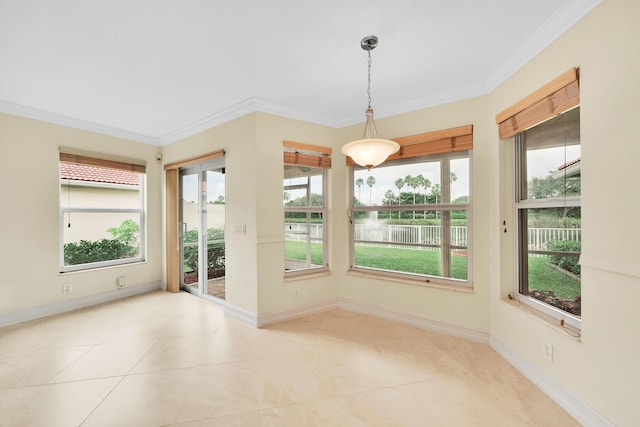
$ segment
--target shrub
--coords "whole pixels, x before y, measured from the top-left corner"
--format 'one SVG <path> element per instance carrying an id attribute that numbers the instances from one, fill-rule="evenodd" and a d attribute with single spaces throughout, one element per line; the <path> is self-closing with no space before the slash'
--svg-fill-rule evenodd
<path id="1" fill-rule="evenodd" d="M 114 239 L 104 239 L 93 241 L 82 240 L 79 242 L 69 243 L 64 245 L 64 261 L 65 265 L 74 265 L 120 259 L 132 257 L 136 255 L 138 251 L 138 242 L 139 224 L 132 220 L 126 219 L 117 227 L 107 229 Z"/>
<path id="2" fill-rule="evenodd" d="M 64 261 L 65 265 L 74 265 L 112 260 L 126 258 L 130 255 L 131 250 L 130 246 L 123 242 L 118 240 L 102 239 L 103 240 L 92 241 L 82 240 L 79 242 L 69 243 L 64 246 Z"/>
<path id="3" fill-rule="evenodd" d="M 138 249 L 138 242 L 139 224 L 131 219 L 127 219 L 122 222 L 119 227 L 111 228 L 107 230 L 113 237 L 113 239 L 121 242 L 127 245 L 130 249 L 128 255 L 133 256 L 137 253 Z"/>
<path id="4" fill-rule="evenodd" d="M 209 243 L 207 251 L 207 266 L 209 270 L 224 268 L 225 264 L 225 249 L 224 242 L 217 242 L 215 243 Z M 198 249 L 196 245 L 191 246 L 185 246 L 183 251 L 184 255 L 184 264 L 192 271 L 197 271 L 198 265 Z M 207 237 L 208 241 L 216 240 L 220 240 L 224 238 L 224 230 L 213 228 L 207 230 Z M 185 233 L 184 239 L 184 243 L 196 243 L 198 240 L 198 230 L 190 230 Z"/>
<path id="5" fill-rule="evenodd" d="M 581 269 L 578 263 L 579 257 L 577 256 L 553 255 L 548 255 L 548 261 L 553 264 L 576 275 L 580 275 Z M 580 253 L 581 249 L 581 241 L 556 240 L 547 242 L 547 249 L 551 251 L 574 252 Z"/>

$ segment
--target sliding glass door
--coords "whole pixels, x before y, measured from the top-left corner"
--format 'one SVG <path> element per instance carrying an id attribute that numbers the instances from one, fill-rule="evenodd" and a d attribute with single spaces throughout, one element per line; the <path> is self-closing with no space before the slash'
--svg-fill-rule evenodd
<path id="1" fill-rule="evenodd" d="M 208 296 L 225 300 L 225 246 L 224 239 L 225 217 L 225 179 L 224 158 L 217 158 L 200 164 L 180 169 L 180 231 L 181 285 L 182 289 L 198 296 Z"/>

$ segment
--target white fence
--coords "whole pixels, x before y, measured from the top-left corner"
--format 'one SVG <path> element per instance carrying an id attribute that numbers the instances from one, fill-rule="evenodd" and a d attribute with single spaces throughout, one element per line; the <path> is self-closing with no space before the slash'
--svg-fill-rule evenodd
<path id="1" fill-rule="evenodd" d="M 354 240 L 361 241 L 386 243 L 400 246 L 404 245 L 426 245 L 441 246 L 441 227 L 436 225 L 396 225 L 375 223 L 371 224 L 362 223 L 354 225 Z M 581 241 L 581 228 L 529 228 L 528 233 L 529 250 L 546 250 L 547 242 L 559 240 Z M 322 224 L 290 223 L 285 223 L 285 239 L 290 240 L 305 240 L 309 233 L 312 240 L 322 240 Z M 468 239 L 466 226 L 451 226 L 451 246 L 466 247 Z"/>

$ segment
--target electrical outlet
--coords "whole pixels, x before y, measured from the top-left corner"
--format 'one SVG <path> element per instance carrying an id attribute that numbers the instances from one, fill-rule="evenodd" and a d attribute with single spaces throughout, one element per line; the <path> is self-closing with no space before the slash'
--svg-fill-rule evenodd
<path id="1" fill-rule="evenodd" d="M 126 285 L 126 276 L 119 276 L 118 279 L 118 288 L 124 288 Z"/>
<path id="2" fill-rule="evenodd" d="M 543 347 L 543 354 L 546 360 L 553 361 L 553 345 L 548 343 L 545 343 Z"/>
<path id="3" fill-rule="evenodd" d="M 62 290 L 63 294 L 71 294 L 72 292 L 72 285 L 69 283 L 65 283 L 64 285 L 63 283 L 63 288 Z"/>

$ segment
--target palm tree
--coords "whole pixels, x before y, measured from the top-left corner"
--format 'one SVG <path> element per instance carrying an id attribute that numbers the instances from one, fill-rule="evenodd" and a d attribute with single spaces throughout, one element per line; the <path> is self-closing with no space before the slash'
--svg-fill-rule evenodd
<path id="1" fill-rule="evenodd" d="M 411 175 L 407 175 L 409 176 L 405 177 L 405 181 L 409 187 L 413 188 L 413 204 L 415 207 L 416 201 L 416 191 L 415 191 L 421 184 L 418 177 L 412 177 Z M 413 219 L 415 219 L 415 209 L 413 212 Z"/>
<path id="2" fill-rule="evenodd" d="M 362 202 L 361 197 L 361 188 L 364 184 L 364 180 L 362 178 L 358 178 L 355 183 L 358 188 L 359 193 L 358 198 L 359 201 Z"/>
<path id="3" fill-rule="evenodd" d="M 385 193 L 383 201 L 383 204 L 387 204 L 390 205 L 394 204 L 394 202 L 395 196 L 392 190 L 387 190 Z"/>
<path id="4" fill-rule="evenodd" d="M 376 182 L 374 177 L 373 176 L 369 176 L 366 182 L 367 184 L 370 188 L 370 202 L 369 204 L 371 207 L 372 203 L 372 188 L 375 183 Z"/>
<path id="5" fill-rule="evenodd" d="M 403 179 L 402 178 L 398 178 L 395 182 L 395 186 L 397 187 L 399 191 L 398 196 L 398 205 L 402 204 L 401 203 L 401 189 L 404 187 L 405 183 Z M 398 211 L 398 219 L 400 219 L 400 211 Z"/>
<path id="6" fill-rule="evenodd" d="M 417 177 L 419 181 L 419 186 L 423 187 L 424 189 L 424 196 L 423 203 L 427 205 L 427 192 L 429 187 L 431 187 L 431 182 L 429 179 L 425 178 L 421 175 L 418 175 Z M 423 212 L 423 217 L 426 217 L 426 211 Z"/>
<path id="7" fill-rule="evenodd" d="M 441 195 L 440 186 L 440 184 L 434 184 L 431 190 L 431 194 L 435 199 L 435 204 L 437 204 L 438 203 L 438 199 Z M 436 209 L 436 220 L 438 217 L 438 212 Z"/>

